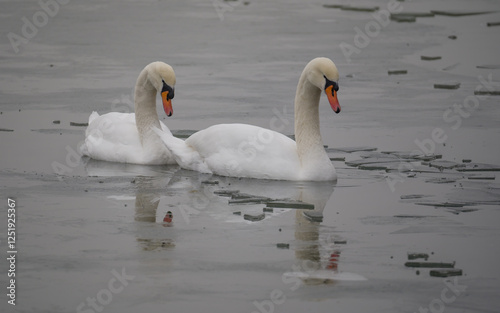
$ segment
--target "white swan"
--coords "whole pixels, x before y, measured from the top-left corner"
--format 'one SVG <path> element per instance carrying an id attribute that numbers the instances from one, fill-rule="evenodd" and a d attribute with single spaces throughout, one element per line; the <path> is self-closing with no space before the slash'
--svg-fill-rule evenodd
<path id="1" fill-rule="evenodd" d="M 316 58 L 308 63 L 302 73 L 297 88 L 295 100 L 295 141 L 280 133 L 267 129 L 255 126 L 242 124 L 222 124 L 213 126 L 192 135 L 187 139 L 183 141 L 157 129 L 155 131 L 174 155 L 177 162 L 182 168 L 208 173 L 212 173 L 224 176 L 245 177 L 263 179 L 294 180 L 327 181 L 336 180 L 336 171 L 324 149 L 320 133 L 318 108 L 321 92 L 325 92 L 332 108 L 336 113 L 340 113 L 340 107 L 337 97 L 339 75 L 336 66 L 329 58 Z"/>
<path id="2" fill-rule="evenodd" d="M 100 116 L 96 111 L 89 116 L 89 125 L 86 130 L 86 140 L 80 148 L 82 153 L 94 159 L 115 162 L 151 165 L 166 164 L 176 164 L 174 157 L 155 133 L 150 129 L 160 127 L 166 133 L 171 134 L 169 130 L 159 119 L 156 110 L 156 99 L 157 91 L 160 91 L 165 113 L 169 116 L 173 114 L 171 101 L 174 96 L 175 74 L 171 66 L 162 62 L 152 62 L 143 69 L 138 77 L 135 88 L 135 113 L 124 113 L 112 112 Z"/>

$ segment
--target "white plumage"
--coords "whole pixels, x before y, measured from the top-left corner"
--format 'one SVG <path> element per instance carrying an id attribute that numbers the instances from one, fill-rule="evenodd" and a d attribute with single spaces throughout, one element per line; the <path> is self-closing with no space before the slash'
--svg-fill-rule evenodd
<path id="1" fill-rule="evenodd" d="M 153 62 L 146 66 L 141 72 L 137 80 L 135 88 L 135 113 L 123 113 L 113 112 L 101 115 L 94 111 L 89 118 L 89 125 L 86 130 L 84 145 L 80 147 L 82 154 L 98 160 L 114 162 L 150 165 L 171 164 L 176 164 L 174 157 L 155 133 L 150 128 L 159 127 L 167 134 L 171 134 L 167 126 L 160 122 L 156 110 L 156 93 L 161 90 L 164 109 L 169 116 L 172 112 L 170 100 L 173 96 L 173 88 L 175 84 L 175 74 L 170 66 L 162 62 Z"/>

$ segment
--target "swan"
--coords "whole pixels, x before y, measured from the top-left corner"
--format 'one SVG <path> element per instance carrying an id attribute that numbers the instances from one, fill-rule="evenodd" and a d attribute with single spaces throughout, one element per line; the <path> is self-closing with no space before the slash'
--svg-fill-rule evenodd
<path id="1" fill-rule="evenodd" d="M 334 112 L 339 113 L 340 107 L 337 97 L 339 73 L 335 65 L 329 58 L 315 58 L 306 65 L 300 77 L 295 98 L 295 141 L 284 135 L 275 131 L 247 124 L 219 124 L 197 132 L 192 135 L 184 141 L 156 128 L 154 130 L 173 154 L 177 162 L 182 168 L 224 176 L 243 177 L 262 179 L 315 181 L 331 181 L 336 180 L 336 171 L 324 148 L 320 133 L 318 108 L 321 92 L 324 91 Z"/>
<path id="2" fill-rule="evenodd" d="M 170 164 L 176 164 L 176 160 L 157 135 L 152 131 L 151 127 L 161 128 L 163 132 L 171 135 L 170 130 L 159 119 L 156 110 L 156 99 L 157 91 L 161 93 L 164 111 L 169 117 L 173 113 L 171 100 L 174 98 L 175 74 L 171 66 L 162 62 L 152 62 L 143 69 L 137 79 L 135 89 L 135 113 L 125 113 L 113 112 L 101 115 L 94 111 L 89 118 L 89 124 L 86 130 L 84 143 L 80 147 L 81 153 L 94 159 L 115 162 L 149 165 Z"/>

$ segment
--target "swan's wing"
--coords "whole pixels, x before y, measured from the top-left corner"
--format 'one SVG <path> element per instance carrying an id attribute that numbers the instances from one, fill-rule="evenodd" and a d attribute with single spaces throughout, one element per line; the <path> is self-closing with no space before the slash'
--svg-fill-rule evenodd
<path id="1" fill-rule="evenodd" d="M 298 179 L 299 175 L 300 163 L 297 153 L 295 141 L 280 133 L 256 126 L 243 124 L 219 124 L 195 133 L 186 140 L 187 145 L 198 152 L 201 157 L 213 173 L 226 176 L 294 180 Z"/>
<path id="2" fill-rule="evenodd" d="M 141 163 L 142 157 L 142 152 L 140 140 L 135 121 L 135 115 L 132 113 L 121 113 L 114 112 L 94 117 L 86 130 L 86 135 L 85 142 L 81 149 L 83 154 L 95 159 L 118 162 L 131 163 Z"/>

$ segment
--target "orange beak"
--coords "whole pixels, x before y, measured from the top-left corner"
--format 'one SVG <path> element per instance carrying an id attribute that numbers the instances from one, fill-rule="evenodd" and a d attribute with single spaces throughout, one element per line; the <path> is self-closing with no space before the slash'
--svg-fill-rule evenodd
<path id="1" fill-rule="evenodd" d="M 341 109 L 339 103 L 338 98 L 337 100 L 337 95 L 332 85 L 329 85 L 325 90 L 326 95 L 331 106 L 331 107 L 335 113 L 339 113 Z"/>
<path id="2" fill-rule="evenodd" d="M 161 94 L 162 101 L 164 110 L 167 116 L 171 116 L 173 114 L 173 110 L 171 100 L 172 99 L 168 99 L 168 97 L 169 91 L 163 91 Z"/>

